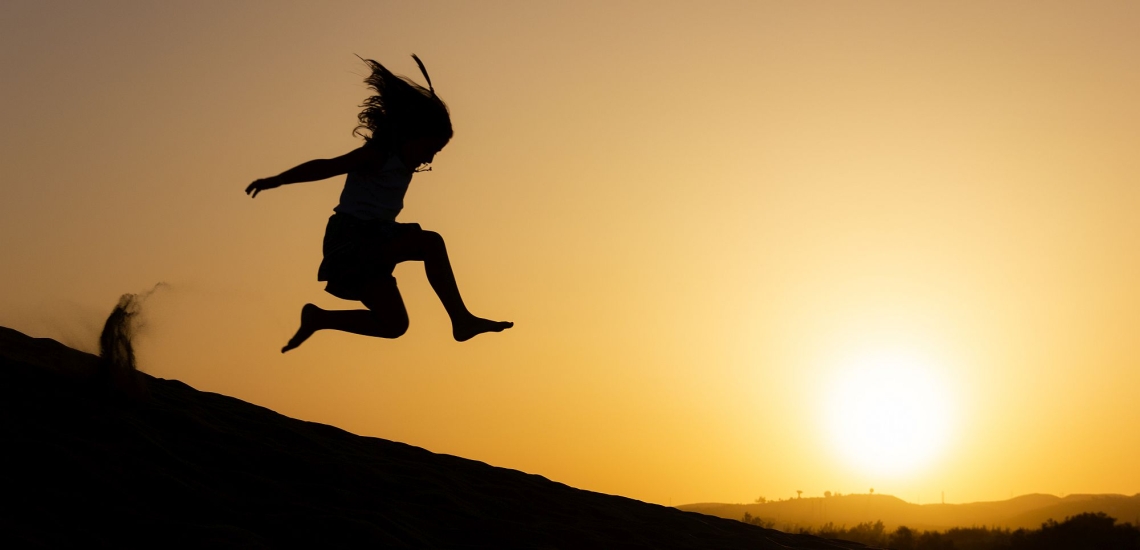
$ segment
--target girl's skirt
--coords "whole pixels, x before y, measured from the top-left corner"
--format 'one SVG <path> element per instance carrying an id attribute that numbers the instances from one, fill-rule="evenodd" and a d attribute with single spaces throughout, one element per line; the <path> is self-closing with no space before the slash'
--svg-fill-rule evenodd
<path id="1" fill-rule="evenodd" d="M 360 300 L 367 285 L 395 282 L 391 272 L 399 261 L 393 254 L 390 243 L 402 235 L 421 230 L 420 225 L 413 223 L 399 223 L 394 221 L 362 220 L 350 215 L 337 213 L 329 218 L 323 242 L 323 259 L 318 271 L 318 281 L 327 282 L 326 291 L 335 296 L 347 300 Z"/>

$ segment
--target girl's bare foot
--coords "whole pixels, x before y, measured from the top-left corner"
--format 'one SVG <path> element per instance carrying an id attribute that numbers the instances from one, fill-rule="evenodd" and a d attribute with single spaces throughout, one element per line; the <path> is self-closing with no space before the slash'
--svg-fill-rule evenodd
<path id="1" fill-rule="evenodd" d="M 472 315 L 467 320 L 459 322 L 453 322 L 453 335 L 456 341 L 462 342 L 470 339 L 477 335 L 488 332 L 500 332 L 513 326 L 513 322 L 495 321 L 476 317 Z"/>
<path id="2" fill-rule="evenodd" d="M 316 324 L 316 318 L 323 310 L 311 303 L 308 303 L 303 306 L 301 314 L 301 326 L 295 334 L 281 350 L 282 354 L 299 346 L 311 336 L 319 328 Z"/>

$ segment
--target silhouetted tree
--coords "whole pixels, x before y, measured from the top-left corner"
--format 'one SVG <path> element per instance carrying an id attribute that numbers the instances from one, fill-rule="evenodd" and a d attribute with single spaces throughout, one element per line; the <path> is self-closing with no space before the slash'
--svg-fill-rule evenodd
<path id="1" fill-rule="evenodd" d="M 953 541 L 948 539 L 943 533 L 928 531 L 924 531 L 917 539 L 916 547 L 921 550 L 953 550 L 955 547 Z"/>
<path id="2" fill-rule="evenodd" d="M 1018 537 L 1011 546 L 1016 549 L 1039 550 L 1082 550 L 1086 549 L 1109 550 L 1123 549 L 1134 550 L 1140 547 L 1140 530 L 1128 523 L 1117 525 L 1115 519 L 1102 512 L 1085 513 L 1070 517 L 1059 523 L 1052 519 L 1042 525 L 1042 529 Z"/>
<path id="3" fill-rule="evenodd" d="M 827 498 L 833 497 L 832 496 L 832 492 L 830 491 L 825 491 L 824 493 L 824 497 Z"/>
<path id="4" fill-rule="evenodd" d="M 1116 524 L 1114 519 L 1102 513 L 1088 513 L 1068 518 L 1062 523 L 1051 520 L 1042 525 L 1042 529 L 1033 531 L 1024 529 L 1013 531 L 1006 529 L 978 527 L 949 529 L 945 532 L 929 531 L 918 532 L 903 525 L 887 536 L 882 521 L 861 523 L 850 529 L 839 527 L 829 522 L 815 529 L 786 524 L 780 528 L 785 531 L 811 534 L 825 538 L 858 542 L 869 546 L 900 550 L 1140 550 L 1140 529 L 1130 523 Z M 765 526 L 774 525 L 774 522 L 757 523 L 763 521 L 745 514 L 746 522 Z"/>
<path id="5" fill-rule="evenodd" d="M 775 521 L 765 520 L 757 516 L 753 516 L 749 513 L 745 511 L 742 522 L 764 528 L 771 529 L 775 527 Z"/>
<path id="6" fill-rule="evenodd" d="M 815 534 L 823 538 L 834 539 L 840 539 L 846 532 L 846 530 L 842 528 L 838 528 L 831 522 L 827 522 L 821 526 Z"/>
<path id="7" fill-rule="evenodd" d="M 849 539 L 858 542 L 871 546 L 884 546 L 886 542 L 885 528 L 882 521 L 877 521 L 873 524 L 869 522 L 859 523 L 848 531 Z"/>
<path id="8" fill-rule="evenodd" d="M 983 527 L 973 527 L 971 528 L 952 528 L 945 533 L 945 538 L 952 542 L 954 550 L 974 550 L 1009 549 L 1011 532 L 1007 529 L 1003 530 L 998 528 L 990 529 Z"/>
<path id="9" fill-rule="evenodd" d="M 887 547 L 892 550 L 916 550 L 916 538 L 914 532 L 905 526 L 900 526 L 894 533 L 889 536 Z"/>

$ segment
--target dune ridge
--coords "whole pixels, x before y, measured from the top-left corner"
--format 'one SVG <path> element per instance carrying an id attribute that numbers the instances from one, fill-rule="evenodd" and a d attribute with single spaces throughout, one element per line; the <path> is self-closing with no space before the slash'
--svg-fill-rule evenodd
<path id="1" fill-rule="evenodd" d="M 0 326 L 0 403 L 6 452 L 2 486 L 12 512 L 0 516 L 0 538 L 9 544 L 56 546 L 331 547 L 376 544 L 394 548 L 808 548 L 815 549 L 864 548 L 858 544 L 783 533 L 729 520 L 573 488 L 538 476 L 376 438 L 358 436 L 330 426 L 293 419 L 234 398 L 196 390 L 181 382 L 142 375 L 148 394 L 127 400 L 115 395 L 115 387 L 93 382 L 99 359 L 47 339 L 36 339 Z"/>

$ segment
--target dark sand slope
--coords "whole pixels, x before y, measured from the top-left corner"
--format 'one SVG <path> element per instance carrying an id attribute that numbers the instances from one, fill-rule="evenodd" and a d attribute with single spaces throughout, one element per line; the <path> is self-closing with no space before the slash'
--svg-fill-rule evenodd
<path id="1" fill-rule="evenodd" d="M 51 340 L 35 339 L 0 326 L 0 374 L 3 450 L 2 487 L 5 512 L 0 515 L 0 545 L 38 543 L 49 546 L 125 546 L 296 547 L 363 546 L 431 548 L 749 548 L 862 548 L 857 544 L 781 533 L 728 520 L 576 489 L 540 477 L 384 440 L 357 436 L 332 427 L 293 419 L 236 399 L 196 390 L 180 382 L 147 377 L 150 397 L 133 400 L 114 396 L 88 376 L 96 359 Z"/>

